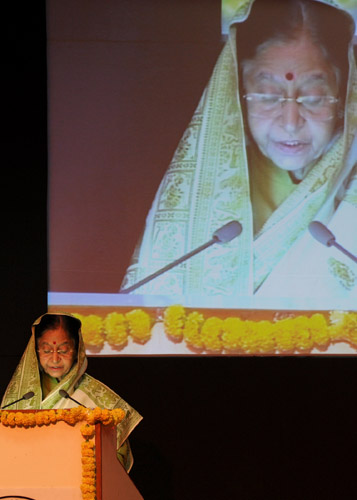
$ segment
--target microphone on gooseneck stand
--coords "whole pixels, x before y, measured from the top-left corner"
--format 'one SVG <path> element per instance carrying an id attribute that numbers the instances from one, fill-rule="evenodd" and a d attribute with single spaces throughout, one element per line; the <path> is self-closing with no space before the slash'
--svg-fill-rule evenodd
<path id="1" fill-rule="evenodd" d="M 308 227 L 311 235 L 318 241 L 324 245 L 328 247 L 334 246 L 357 264 L 357 257 L 350 252 L 338 243 L 334 235 L 325 225 L 318 221 L 312 221 Z"/>
<path id="2" fill-rule="evenodd" d="M 81 406 L 85 408 L 87 408 L 86 406 L 81 403 L 70 396 L 66 390 L 60 389 L 59 392 L 60 396 L 64 398 L 72 400 L 72 401 Z"/>
<path id="3" fill-rule="evenodd" d="M 35 394 L 33 391 L 31 391 L 25 394 L 19 399 L 12 402 L 0 408 L 3 409 L 4 409 L 10 406 L 23 400 L 27 400 L 32 398 Z"/>
<path id="4" fill-rule="evenodd" d="M 131 292 L 145 284 L 176 266 L 212 245 L 216 243 L 226 243 L 232 240 L 241 234 L 242 230 L 242 226 L 239 221 L 232 220 L 214 232 L 211 239 L 207 242 L 193 250 L 176 260 L 131 286 L 125 289 L 119 290 L 119 294 L 127 294 Z"/>

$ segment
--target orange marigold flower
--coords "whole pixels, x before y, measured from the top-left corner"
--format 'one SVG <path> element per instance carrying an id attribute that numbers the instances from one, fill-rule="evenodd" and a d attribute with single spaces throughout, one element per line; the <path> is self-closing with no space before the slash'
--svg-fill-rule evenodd
<path id="1" fill-rule="evenodd" d="M 90 438 L 94 436 L 95 432 L 95 426 L 93 425 L 86 424 L 81 427 L 81 433 L 83 437 Z"/>

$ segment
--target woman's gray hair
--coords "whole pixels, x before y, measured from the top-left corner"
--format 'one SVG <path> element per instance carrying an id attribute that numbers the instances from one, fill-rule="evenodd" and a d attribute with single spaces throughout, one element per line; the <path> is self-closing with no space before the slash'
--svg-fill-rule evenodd
<path id="1" fill-rule="evenodd" d="M 319 48 L 322 56 L 330 67 L 334 74 L 337 88 L 339 89 L 341 84 L 341 73 L 339 68 L 330 61 L 327 49 L 316 41 L 316 40 L 308 29 L 305 33 L 301 32 L 295 36 L 290 36 L 278 35 L 262 43 L 256 48 L 255 57 L 252 59 L 246 59 L 240 62 L 243 79 L 243 86 L 245 87 L 246 82 L 250 75 L 254 70 L 256 66 L 256 60 L 259 56 L 272 47 L 276 47 L 278 46 L 282 47 L 294 41 L 298 42 L 299 37 L 308 36 Z"/>
<path id="2" fill-rule="evenodd" d="M 237 25 L 237 51 L 240 71 L 244 82 L 253 68 L 255 57 L 274 45 L 282 45 L 300 39 L 303 35 L 308 36 L 321 49 L 321 54 L 329 64 L 336 78 L 336 82 L 340 90 L 340 101 L 344 103 L 349 63 L 348 62 L 348 48 L 354 34 L 354 24 L 352 18 L 346 12 L 315 0 L 255 0 L 252 6 L 251 13 L 246 21 Z M 334 38 L 330 35 L 334 33 Z"/>

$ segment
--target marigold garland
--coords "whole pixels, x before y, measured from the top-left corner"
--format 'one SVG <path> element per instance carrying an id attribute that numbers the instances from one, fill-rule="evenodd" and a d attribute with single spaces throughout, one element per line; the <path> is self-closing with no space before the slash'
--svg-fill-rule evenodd
<path id="1" fill-rule="evenodd" d="M 81 407 L 71 409 L 45 410 L 34 412 L 28 412 L 0 410 L 0 420 L 2 425 L 10 427 L 31 427 L 55 424 L 56 422 L 63 421 L 70 425 L 75 425 L 76 423 L 83 422 L 80 430 L 82 435 L 85 440 L 81 446 L 82 475 L 81 490 L 83 500 L 96 500 L 96 471 L 95 448 L 94 436 L 95 434 L 95 424 L 99 423 L 116 426 L 125 418 L 125 411 L 119 408 L 111 410 L 98 408 L 92 409 L 88 409 Z"/>
<path id="2" fill-rule="evenodd" d="M 164 310 L 163 317 L 164 330 L 168 338 L 175 343 L 185 342 L 188 347 L 196 352 L 214 354 L 247 354 L 251 355 L 309 353 L 314 349 L 325 350 L 333 343 L 344 342 L 357 349 L 357 312 L 333 311 L 324 314 L 315 313 L 310 316 L 304 315 L 293 316 L 272 320 L 244 320 L 238 317 L 231 317 L 223 319 L 216 317 L 205 317 L 201 312 L 191 311 L 187 315 L 184 306 L 176 304 L 168 307 Z M 144 310 L 136 309 L 124 314 L 112 312 L 103 319 L 95 315 L 84 316 L 75 314 L 82 322 L 82 329 L 87 348 L 101 348 L 105 340 L 113 347 L 123 348 L 130 337 L 136 342 L 145 343 L 151 338 L 151 326 L 154 321 Z"/>
<path id="3" fill-rule="evenodd" d="M 353 312 L 337 311 L 330 312 L 329 317 L 319 313 L 315 313 L 310 316 L 302 315 L 277 319 L 273 321 L 263 320 L 259 321 L 243 320 L 238 317 L 230 317 L 223 320 L 217 317 L 211 317 L 204 319 L 203 315 L 193 311 L 187 315 L 182 305 L 168 306 L 164 313 L 164 328 L 168 337 L 178 342 L 184 340 L 188 347 L 198 350 L 218 354 L 249 354 L 253 355 L 266 354 L 282 354 L 305 353 L 311 352 L 315 348 L 321 350 L 326 349 L 331 343 L 346 342 L 357 349 L 357 313 Z"/>
<path id="4" fill-rule="evenodd" d="M 151 337 L 151 332 L 152 320 L 149 314 L 142 310 L 137 309 L 124 314 L 115 312 L 109 313 L 104 319 L 97 315 L 93 314 L 85 316 L 78 313 L 72 314 L 81 321 L 82 325 L 81 329 L 85 345 L 87 349 L 97 351 L 102 349 L 105 341 L 115 349 L 121 349 L 127 345 L 129 338 L 132 338 L 135 342 L 143 344 L 147 342 Z"/>

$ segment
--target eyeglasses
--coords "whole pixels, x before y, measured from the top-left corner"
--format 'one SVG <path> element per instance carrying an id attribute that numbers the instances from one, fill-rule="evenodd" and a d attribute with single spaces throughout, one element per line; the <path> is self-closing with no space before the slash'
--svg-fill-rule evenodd
<path id="1" fill-rule="evenodd" d="M 53 355 L 55 353 L 62 357 L 69 357 L 74 351 L 74 349 L 63 348 L 61 349 L 51 349 L 44 347 L 43 348 L 39 348 L 37 351 L 41 356 L 46 357 Z"/>
<path id="2" fill-rule="evenodd" d="M 248 93 L 242 97 L 248 102 L 248 112 L 252 115 L 264 118 L 273 118 L 278 116 L 281 114 L 284 104 L 288 102 L 296 102 L 299 106 L 300 115 L 305 118 L 320 121 L 327 121 L 334 118 L 335 114 L 334 109 L 334 105 L 340 100 L 332 96 L 324 95 L 319 95 L 291 97 L 286 97 L 276 94 Z"/>

